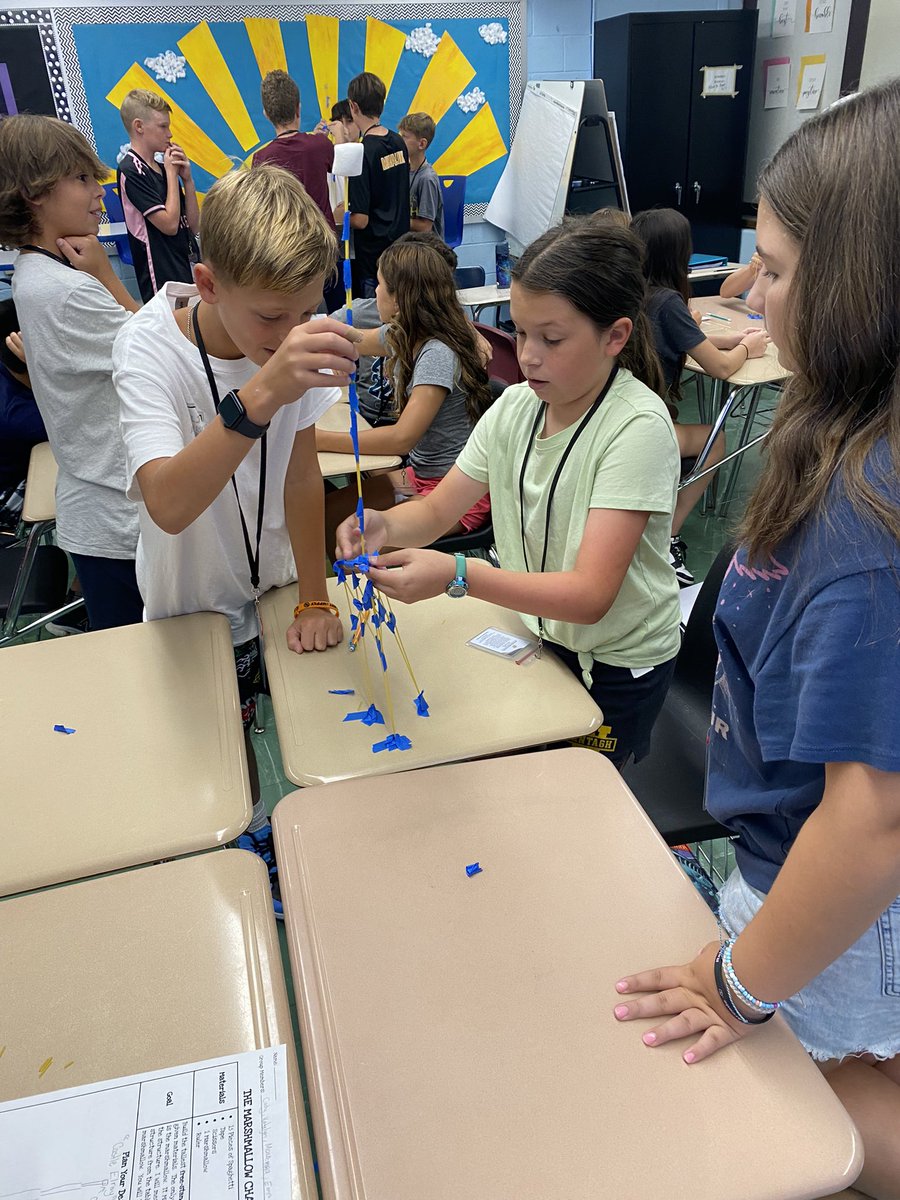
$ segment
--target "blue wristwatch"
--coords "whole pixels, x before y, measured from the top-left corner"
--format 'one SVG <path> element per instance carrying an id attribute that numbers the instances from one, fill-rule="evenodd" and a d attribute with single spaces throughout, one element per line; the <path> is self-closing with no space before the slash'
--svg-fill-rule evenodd
<path id="1" fill-rule="evenodd" d="M 458 552 L 455 554 L 456 566 L 456 573 L 454 577 L 447 586 L 445 590 L 447 595 L 453 598 L 458 598 L 465 597 L 468 593 L 467 570 L 467 560 L 463 553 Z"/>

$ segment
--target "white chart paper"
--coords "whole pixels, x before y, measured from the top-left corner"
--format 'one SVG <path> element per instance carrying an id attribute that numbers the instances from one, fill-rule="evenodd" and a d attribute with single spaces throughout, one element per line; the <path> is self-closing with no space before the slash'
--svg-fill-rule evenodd
<path id="1" fill-rule="evenodd" d="M 792 36 L 795 28 L 796 6 L 797 0 L 773 0 L 772 34 L 773 38 Z"/>
<path id="2" fill-rule="evenodd" d="M 285 1200 L 291 1189 L 286 1050 L 281 1046 L 65 1090 L 0 1104 L 0 1200 L 40 1200 L 51 1197 L 87 1200 Z"/>

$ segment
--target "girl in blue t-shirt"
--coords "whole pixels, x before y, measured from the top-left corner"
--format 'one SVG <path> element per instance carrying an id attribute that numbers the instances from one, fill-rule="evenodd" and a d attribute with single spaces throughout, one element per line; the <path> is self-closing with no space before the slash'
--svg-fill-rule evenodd
<path id="1" fill-rule="evenodd" d="M 880 1200 L 900 1196 L 900 483 L 900 89 L 899 79 L 836 104 L 791 135 L 761 175 L 757 234 L 762 267 L 749 302 L 761 310 L 792 376 L 775 416 L 764 471 L 748 507 L 738 551 L 723 584 L 714 622 L 720 654 L 710 731 L 707 802 L 710 813 L 735 832 L 737 865 L 719 897 L 723 941 L 707 945 L 692 963 L 627 977 L 615 985 L 620 993 L 648 993 L 615 1008 L 618 1019 L 663 1018 L 642 1039 L 650 1046 L 688 1037 L 684 1060 L 693 1064 L 751 1032 L 778 1007 L 825 1074 L 862 1134 L 866 1160 L 857 1187 Z"/>

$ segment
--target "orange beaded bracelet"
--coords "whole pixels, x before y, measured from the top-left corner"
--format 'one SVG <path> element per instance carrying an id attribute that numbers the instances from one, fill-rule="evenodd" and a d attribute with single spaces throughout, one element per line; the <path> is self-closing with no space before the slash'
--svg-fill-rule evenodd
<path id="1" fill-rule="evenodd" d="M 294 619 L 296 619 L 305 611 L 312 609 L 325 609 L 331 612 L 337 618 L 341 617 L 339 611 L 336 605 L 325 601 L 306 601 L 298 604 L 294 610 Z"/>

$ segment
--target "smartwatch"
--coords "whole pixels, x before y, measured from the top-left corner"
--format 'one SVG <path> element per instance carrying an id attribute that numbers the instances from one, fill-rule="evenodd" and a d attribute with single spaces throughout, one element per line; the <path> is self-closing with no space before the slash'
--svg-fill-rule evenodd
<path id="1" fill-rule="evenodd" d="M 445 590 L 447 595 L 453 598 L 458 598 L 465 597 L 468 593 L 467 570 L 467 560 L 463 553 L 458 552 L 455 554 L 456 566 L 456 573 L 454 577 L 447 586 Z"/>
<path id="2" fill-rule="evenodd" d="M 219 405 L 218 414 L 222 420 L 225 427 L 251 439 L 258 439 L 264 435 L 269 427 L 269 422 L 262 426 L 249 419 L 244 406 L 236 390 L 232 390 L 223 397 Z"/>

